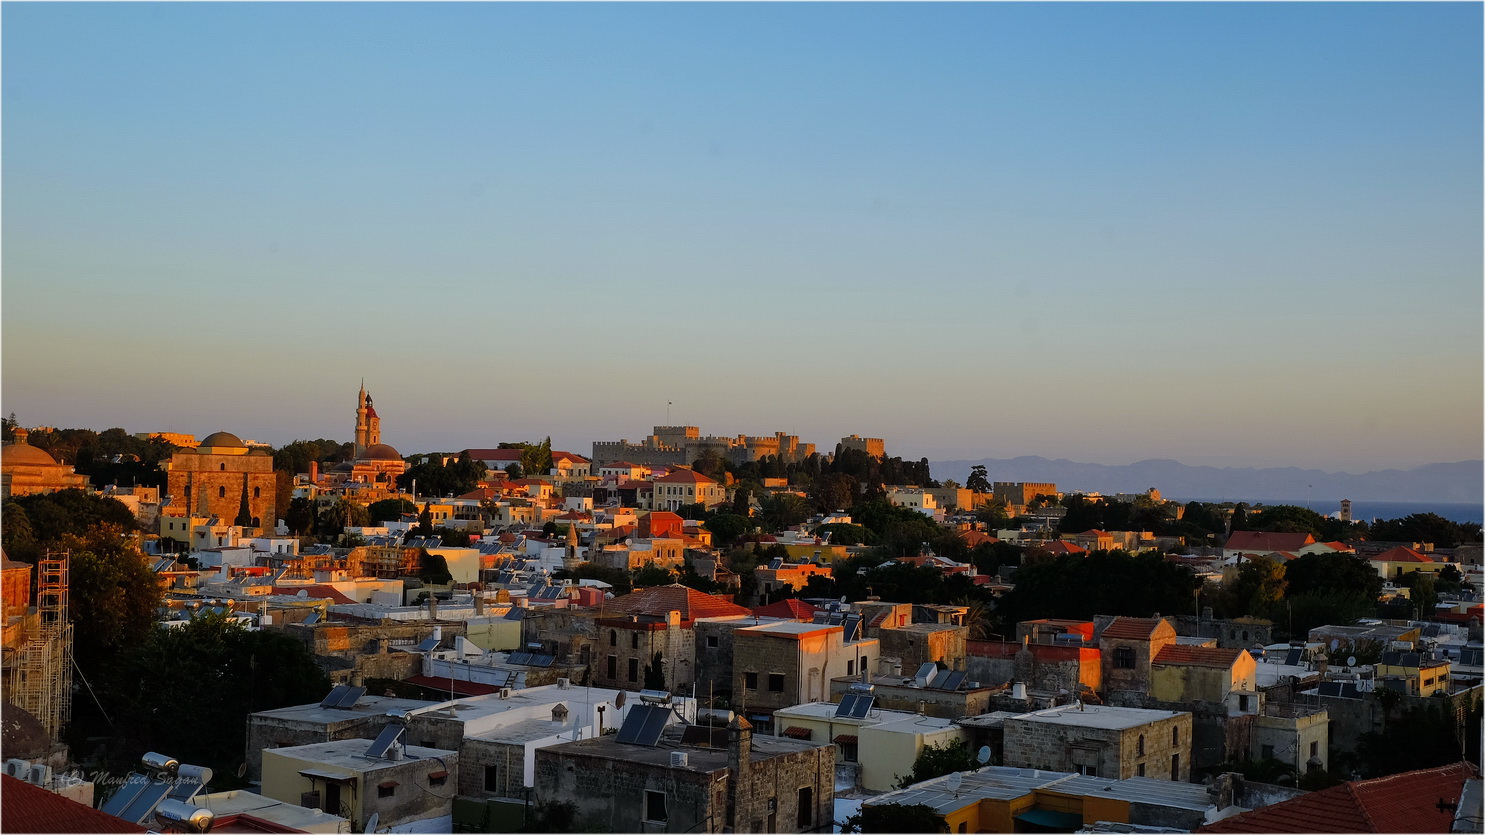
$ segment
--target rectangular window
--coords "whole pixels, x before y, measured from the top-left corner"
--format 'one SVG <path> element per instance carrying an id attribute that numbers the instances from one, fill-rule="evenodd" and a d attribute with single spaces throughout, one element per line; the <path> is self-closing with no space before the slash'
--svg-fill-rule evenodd
<path id="1" fill-rule="evenodd" d="M 1145 768 L 1146 768 L 1144 763 L 1139 763 L 1137 766 L 1137 776 L 1141 777 L 1145 777 Z"/>
<path id="2" fill-rule="evenodd" d="M 811 786 L 798 789 L 797 816 L 798 829 L 802 830 L 812 827 L 813 821 L 813 795 Z"/>
<path id="3" fill-rule="evenodd" d="M 1133 649 L 1128 647 L 1118 647 L 1114 649 L 1113 656 L 1114 668 L 1119 669 L 1133 669 L 1135 666 L 1136 657 Z"/>
<path id="4" fill-rule="evenodd" d="M 769 691 L 782 693 L 784 690 L 784 674 L 772 673 L 769 676 Z"/>
<path id="5" fill-rule="evenodd" d="M 488 792 L 500 792 L 499 770 L 498 766 L 488 765 L 484 769 L 484 790 Z"/>
<path id="6" fill-rule="evenodd" d="M 846 672 L 848 677 L 854 675 L 854 668 L 855 662 L 848 659 Z"/>
<path id="7" fill-rule="evenodd" d="M 428 782 L 429 786 L 434 787 L 442 786 L 446 784 L 449 774 L 445 771 L 430 773 L 428 776 Z"/>
<path id="8" fill-rule="evenodd" d="M 1250 703 L 1250 697 L 1246 695 L 1239 695 L 1239 710 L 1246 713 L 1249 709 Z"/>
<path id="9" fill-rule="evenodd" d="M 664 822 L 668 820 L 665 794 L 661 792 L 645 790 L 645 821 L 650 822 Z"/>
<path id="10" fill-rule="evenodd" d="M 1170 779 L 1173 781 L 1180 781 L 1180 754 L 1176 754 L 1171 756 L 1171 774 Z"/>
<path id="11" fill-rule="evenodd" d="M 378 786 L 378 798 L 389 798 L 395 796 L 396 783 L 388 782 L 390 783 L 383 783 Z"/>
<path id="12" fill-rule="evenodd" d="M 1172 728 L 1172 745 L 1179 745 L 1180 739 L 1180 730 L 1179 726 L 1177 726 Z"/>
<path id="13" fill-rule="evenodd" d="M 638 682 L 638 674 L 639 670 L 638 659 L 632 658 L 628 660 L 628 682 Z"/>
<path id="14" fill-rule="evenodd" d="M 745 688 L 751 690 L 758 690 L 758 674 L 755 672 L 746 672 L 744 675 Z"/>
<path id="15" fill-rule="evenodd" d="M 712 636 L 707 636 L 706 643 L 707 647 L 714 649 L 719 647 L 719 637 L 714 635 Z"/>
<path id="16" fill-rule="evenodd" d="M 1309 755 L 1312 759 L 1318 757 L 1318 742 L 1311 742 L 1309 749 Z"/>
<path id="17" fill-rule="evenodd" d="M 1274 757 L 1275 750 L 1273 745 L 1261 745 L 1261 758 L 1266 760 L 1275 758 Z"/>
<path id="18" fill-rule="evenodd" d="M 843 762 L 854 763 L 858 761 L 858 743 L 854 742 L 842 742 L 838 744 L 841 754 L 841 759 Z"/>
<path id="19" fill-rule="evenodd" d="M 609 655 L 607 658 L 607 677 L 610 679 L 617 679 L 617 657 L 613 655 Z"/>

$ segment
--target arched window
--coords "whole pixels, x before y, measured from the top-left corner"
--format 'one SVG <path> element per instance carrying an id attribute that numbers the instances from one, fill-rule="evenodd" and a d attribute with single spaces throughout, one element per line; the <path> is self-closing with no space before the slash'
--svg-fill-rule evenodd
<path id="1" fill-rule="evenodd" d="M 639 636 L 637 632 L 631 634 L 631 649 L 639 649 Z"/>
<path id="2" fill-rule="evenodd" d="M 225 471 L 225 463 L 223 462 L 224 463 L 219 463 L 219 470 L 224 471 Z"/>
<path id="3" fill-rule="evenodd" d="M 219 488 L 219 497 L 225 497 L 226 492 L 226 488 L 223 486 Z"/>
<path id="4" fill-rule="evenodd" d="M 1137 739 L 1136 750 L 1136 756 L 1142 756 L 1145 754 L 1145 738 L 1143 734 L 1140 734 Z"/>
<path id="5" fill-rule="evenodd" d="M 252 517 L 251 524 L 254 527 L 260 527 L 260 517 L 256 517 Z"/>
<path id="6" fill-rule="evenodd" d="M 253 487 L 253 498 L 260 498 L 261 494 L 261 487 Z"/>

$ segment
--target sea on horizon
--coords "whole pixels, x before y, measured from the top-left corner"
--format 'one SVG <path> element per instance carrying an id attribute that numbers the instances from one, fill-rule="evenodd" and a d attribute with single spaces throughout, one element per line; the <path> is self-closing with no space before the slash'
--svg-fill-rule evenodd
<path id="1" fill-rule="evenodd" d="M 1395 519 L 1421 513 L 1433 513 L 1457 523 L 1485 524 L 1485 504 L 1476 503 L 1422 502 L 1389 502 L 1352 500 L 1352 515 L 1354 519 L 1369 522 L 1375 519 Z M 1339 502 L 1327 505 L 1311 500 L 1279 499 L 1244 500 L 1251 504 L 1277 505 L 1281 504 L 1307 507 L 1325 516 L 1330 516 L 1339 512 Z M 1233 500 L 1201 497 L 1189 498 L 1162 497 L 1170 500 L 1185 503 L 1193 500 L 1204 502 L 1224 502 Z"/>

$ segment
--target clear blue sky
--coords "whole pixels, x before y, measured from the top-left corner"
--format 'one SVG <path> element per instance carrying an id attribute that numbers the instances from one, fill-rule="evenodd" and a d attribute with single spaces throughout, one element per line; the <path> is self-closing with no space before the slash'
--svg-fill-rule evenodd
<path id="1" fill-rule="evenodd" d="M 1474 3 L 784 4 L 4 3 L 3 42 L 3 402 L 25 424 L 207 433 L 221 429 L 279 445 L 299 437 L 349 439 L 360 378 L 375 395 L 385 440 L 406 453 L 542 438 L 583 453 L 592 439 L 640 438 L 668 418 L 719 434 L 793 432 L 826 448 L 849 432 L 886 438 L 892 453 L 935 460 L 1035 454 L 1117 464 L 1155 456 L 1221 466 L 1299 466 L 1354 471 L 1482 456 L 1482 5 Z"/>

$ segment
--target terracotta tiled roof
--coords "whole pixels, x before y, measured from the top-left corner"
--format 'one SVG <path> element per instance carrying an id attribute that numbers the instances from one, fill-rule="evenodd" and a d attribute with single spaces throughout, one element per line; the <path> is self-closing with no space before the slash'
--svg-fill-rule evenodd
<path id="1" fill-rule="evenodd" d="M 1453 813 L 1439 808 L 1440 801 L 1455 803 L 1459 801 L 1465 781 L 1478 775 L 1466 762 L 1437 768 L 1408 772 L 1370 780 L 1354 781 L 1227 818 L 1199 828 L 1198 832 L 1229 833 L 1448 833 L 1452 827 Z"/>
<path id="2" fill-rule="evenodd" d="M 1224 547 L 1228 550 L 1234 550 L 1248 552 L 1297 551 L 1316 542 L 1313 536 L 1307 533 L 1286 533 L 1255 531 L 1235 531 L 1229 537 Z"/>
<path id="3" fill-rule="evenodd" d="M 1171 644 L 1161 648 L 1153 662 L 1157 664 L 1176 664 L 1215 667 L 1225 669 L 1231 668 L 1245 650 L 1241 649 L 1196 646 L 1177 644 Z"/>
<path id="4" fill-rule="evenodd" d="M 679 611 L 683 620 L 714 617 L 745 616 L 753 614 L 750 610 L 722 598 L 700 592 L 680 584 L 672 584 L 633 592 L 606 602 L 603 609 L 606 614 L 640 614 L 664 617 L 669 611 Z"/>
<path id="5" fill-rule="evenodd" d="M 1381 562 L 1406 563 L 1434 563 L 1434 559 L 1412 549 L 1403 546 L 1399 546 L 1370 558 L 1372 561 Z"/>
<path id="6" fill-rule="evenodd" d="M 981 531 L 967 530 L 960 533 L 960 537 L 968 546 L 972 548 L 981 544 L 994 543 L 999 542 L 998 538 L 989 535 Z"/>
<path id="7" fill-rule="evenodd" d="M 698 484 L 717 484 L 716 480 L 690 469 L 677 469 L 664 476 L 653 479 L 653 483 L 675 483 Z"/>
<path id="8" fill-rule="evenodd" d="M 1100 637 L 1143 640 L 1149 639 L 1162 622 L 1161 619 L 1154 619 L 1123 617 L 1118 617 L 1101 633 Z"/>
<path id="9" fill-rule="evenodd" d="M 331 586 L 316 584 L 311 585 L 289 586 L 276 586 L 272 589 L 274 594 L 297 596 L 300 591 L 304 591 L 309 598 L 327 598 L 338 604 L 353 604 L 357 602 Z"/>
<path id="10" fill-rule="evenodd" d="M 567 451 L 553 450 L 551 454 L 554 462 L 565 460 L 578 464 L 590 463 L 589 459 L 582 456 Z"/>
<path id="11" fill-rule="evenodd" d="M 143 833 L 145 829 L 108 814 L 7 775 L 0 775 L 0 792 L 3 796 L 4 811 L 0 818 L 0 832 L 9 833 Z"/>
<path id="12" fill-rule="evenodd" d="M 1043 549 L 1048 553 L 1056 555 L 1067 554 L 1085 554 L 1088 552 L 1084 548 L 1075 544 L 1059 540 L 1049 544 Z"/>
<path id="13" fill-rule="evenodd" d="M 809 604 L 791 597 L 765 606 L 753 607 L 752 613 L 761 617 L 773 617 L 804 621 L 810 621 L 818 608 Z"/>

